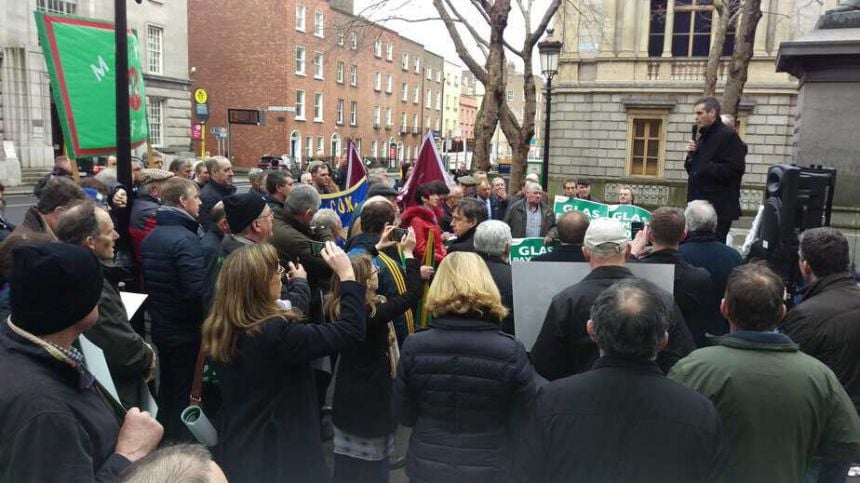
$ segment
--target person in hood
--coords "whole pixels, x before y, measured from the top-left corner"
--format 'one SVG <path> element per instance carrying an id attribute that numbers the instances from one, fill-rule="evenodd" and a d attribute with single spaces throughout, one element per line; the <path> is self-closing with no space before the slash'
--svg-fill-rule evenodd
<path id="1" fill-rule="evenodd" d="M 416 240 L 415 254 L 417 259 L 423 260 L 429 239 L 433 237 L 434 258 L 437 264 L 446 256 L 446 250 L 442 240 L 442 233 L 436 213 L 440 200 L 439 187 L 433 183 L 428 183 L 419 186 L 415 194 L 415 201 L 419 204 L 410 207 L 404 212 L 401 218 L 401 227 L 406 228 L 412 227 L 415 232 Z"/>

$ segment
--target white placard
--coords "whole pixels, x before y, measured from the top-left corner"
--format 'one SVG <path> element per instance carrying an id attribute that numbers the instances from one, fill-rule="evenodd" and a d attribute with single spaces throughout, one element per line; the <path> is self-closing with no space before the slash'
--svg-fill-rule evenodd
<path id="1" fill-rule="evenodd" d="M 121 405 L 119 397 L 105 358 L 102 349 L 97 346 L 81 334 L 79 339 L 81 350 L 84 356 L 84 360 L 86 368 L 114 399 L 117 403 Z"/>
<path id="2" fill-rule="evenodd" d="M 147 294 L 128 292 L 124 292 L 120 292 L 121 299 L 125 308 L 128 319 L 131 319 L 140 308 L 148 296 Z"/>
<path id="3" fill-rule="evenodd" d="M 564 289 L 581 281 L 591 270 L 589 264 L 584 262 L 529 262 L 513 261 L 512 266 L 515 329 L 517 337 L 529 351 L 536 340 L 553 297 Z M 626 265 L 636 276 L 650 281 L 671 294 L 674 286 L 674 265 L 669 264 L 631 263 Z"/>

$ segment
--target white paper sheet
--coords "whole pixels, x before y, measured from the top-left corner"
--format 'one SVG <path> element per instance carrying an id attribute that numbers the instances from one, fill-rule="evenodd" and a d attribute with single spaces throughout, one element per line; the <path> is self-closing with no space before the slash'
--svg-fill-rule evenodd
<path id="1" fill-rule="evenodd" d="M 131 319 L 140 308 L 148 296 L 147 294 L 128 292 L 124 292 L 120 292 L 121 299 L 126 310 L 128 319 Z"/>
<path id="2" fill-rule="evenodd" d="M 79 339 L 81 350 L 83 354 L 86 368 L 114 399 L 120 404 L 120 400 L 105 358 L 102 349 L 97 346 L 81 334 Z"/>

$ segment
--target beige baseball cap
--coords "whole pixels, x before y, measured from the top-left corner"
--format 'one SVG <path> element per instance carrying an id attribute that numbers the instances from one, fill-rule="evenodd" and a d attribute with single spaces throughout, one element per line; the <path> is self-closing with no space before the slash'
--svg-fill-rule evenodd
<path id="1" fill-rule="evenodd" d="M 615 218 L 599 218 L 591 221 L 586 232 L 584 240 L 584 245 L 589 248 L 595 248 L 604 244 L 611 243 L 624 247 L 629 240 L 625 229 L 621 222 Z"/>

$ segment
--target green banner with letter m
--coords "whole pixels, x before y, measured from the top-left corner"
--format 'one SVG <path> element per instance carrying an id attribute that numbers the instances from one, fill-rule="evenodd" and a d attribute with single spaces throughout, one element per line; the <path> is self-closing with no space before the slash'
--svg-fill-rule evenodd
<path id="1" fill-rule="evenodd" d="M 115 48 L 114 24 L 106 21 L 39 12 L 35 12 L 35 18 L 51 84 L 53 94 L 64 136 L 68 155 L 72 158 L 112 153 L 116 151 Z M 141 145 L 147 139 L 148 127 L 146 115 L 144 86 L 139 41 L 130 29 L 128 35 L 129 80 L 131 140 L 133 147 Z"/>

